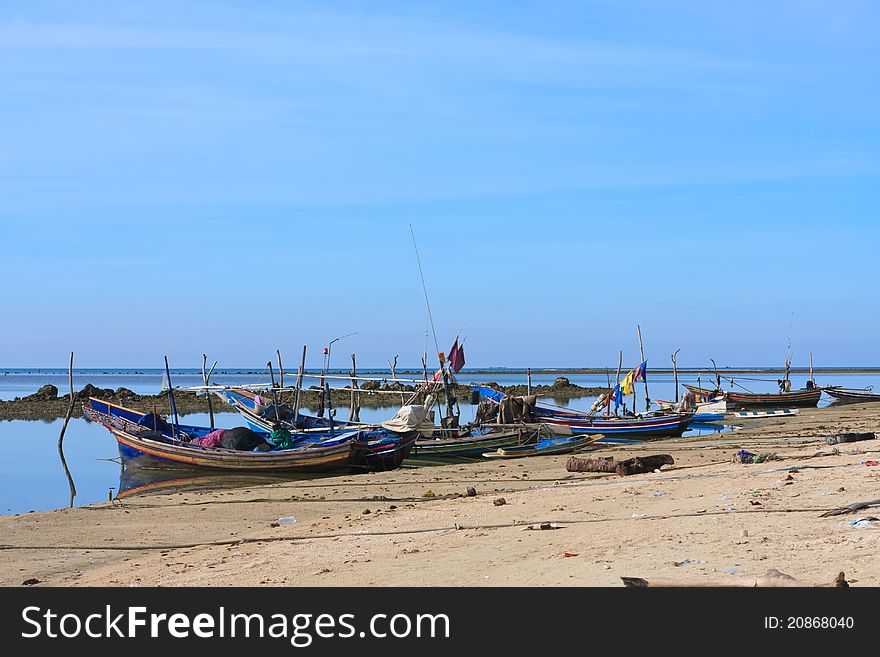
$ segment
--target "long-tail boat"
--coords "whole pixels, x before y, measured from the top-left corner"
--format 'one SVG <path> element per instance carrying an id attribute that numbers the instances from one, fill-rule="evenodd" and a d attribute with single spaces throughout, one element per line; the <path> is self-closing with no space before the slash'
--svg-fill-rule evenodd
<path id="1" fill-rule="evenodd" d="M 870 387 L 862 389 L 856 389 L 837 387 L 823 387 L 822 390 L 839 402 L 844 403 L 869 402 L 880 402 L 880 392 L 874 392 Z"/>
<path id="2" fill-rule="evenodd" d="M 326 435 L 331 426 L 331 420 L 297 413 L 295 421 L 291 407 L 286 404 L 270 407 L 263 413 L 258 412 L 257 395 L 250 391 L 239 389 L 223 389 L 216 391 L 218 395 L 239 412 L 252 430 L 270 433 L 279 424 L 297 435 Z M 380 426 L 355 422 L 337 421 L 333 419 L 332 425 L 344 431 L 357 430 L 365 444 L 365 450 L 359 463 L 353 463 L 354 467 L 375 471 L 395 470 L 410 454 L 419 436 L 418 431 L 392 431 Z"/>
<path id="3" fill-rule="evenodd" d="M 531 410 L 533 423 L 558 426 L 574 434 L 603 435 L 600 442 L 612 442 L 618 437 L 639 440 L 643 439 L 681 436 L 692 420 L 694 414 L 690 412 L 654 411 L 636 415 L 598 415 L 587 412 L 566 410 L 537 405 Z M 498 403 L 504 398 L 505 394 L 483 386 L 474 386 L 481 396 Z"/>
<path id="4" fill-rule="evenodd" d="M 588 447 L 602 438 L 602 434 L 595 435 L 549 436 L 542 437 L 532 444 L 498 449 L 494 452 L 487 452 L 482 454 L 483 457 L 491 459 L 508 459 L 535 456 L 569 454 Z"/>
<path id="5" fill-rule="evenodd" d="M 299 471 L 319 472 L 349 469 L 362 460 L 366 447 L 357 431 L 342 432 L 331 439 L 311 436 L 294 441 L 293 448 L 267 451 L 252 451 L 200 446 L 193 441 L 216 430 L 212 428 L 176 424 L 172 428 L 153 413 L 144 413 L 91 397 L 83 406 L 84 413 L 89 420 L 102 424 L 117 440 L 120 456 L 125 467 L 195 468 L 218 470 L 294 472 Z"/>
<path id="6" fill-rule="evenodd" d="M 773 393 L 758 393 L 727 391 L 723 393 L 729 409 L 735 409 L 753 407 L 785 408 L 790 407 L 815 407 L 818 403 L 822 393 L 822 388 L 814 387 L 787 392 Z M 696 395 L 714 395 L 716 391 L 689 384 L 684 384 L 685 387 Z"/>

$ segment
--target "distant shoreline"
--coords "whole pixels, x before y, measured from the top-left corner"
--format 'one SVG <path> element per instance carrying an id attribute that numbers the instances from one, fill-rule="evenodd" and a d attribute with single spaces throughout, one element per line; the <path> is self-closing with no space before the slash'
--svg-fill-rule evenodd
<path id="1" fill-rule="evenodd" d="M 105 374 L 109 375 L 152 376 L 162 375 L 163 371 L 156 368 L 96 368 L 75 368 L 74 373 L 94 375 Z M 593 367 L 583 368 L 531 368 L 532 374 L 603 374 L 607 371 L 615 372 L 617 368 Z M 813 374 L 880 374 L 880 365 L 866 367 L 813 367 Z M 485 368 L 465 369 L 456 376 L 461 380 L 471 374 L 482 375 L 527 375 L 528 368 Z M 722 374 L 773 374 L 784 373 L 784 367 L 719 367 L 718 372 Z M 67 368 L 0 368 L 0 375 L 24 375 L 67 374 Z M 216 370 L 214 375 L 256 375 L 264 373 L 264 370 L 241 368 L 228 368 L 223 370 Z M 714 373 L 711 367 L 696 368 L 691 367 L 677 368 L 678 374 L 689 374 Z M 390 378 L 390 370 L 378 368 L 364 368 L 358 370 L 359 375 L 382 375 Z M 414 368 L 398 368 L 396 372 L 398 376 L 422 376 L 423 370 Z M 649 372 L 661 374 L 673 374 L 672 367 L 648 367 Z M 187 373 L 201 373 L 195 368 L 178 368 L 171 370 L 172 374 Z M 809 367 L 794 367 L 789 371 L 793 374 L 809 374 Z M 331 368 L 328 372 L 336 374 L 347 374 L 349 370 L 342 368 Z M 321 373 L 316 369 L 306 369 L 305 373 L 313 375 Z M 296 371 L 285 369 L 285 375 L 296 376 Z M 629 371 L 632 364 L 623 368 L 624 372 Z"/>

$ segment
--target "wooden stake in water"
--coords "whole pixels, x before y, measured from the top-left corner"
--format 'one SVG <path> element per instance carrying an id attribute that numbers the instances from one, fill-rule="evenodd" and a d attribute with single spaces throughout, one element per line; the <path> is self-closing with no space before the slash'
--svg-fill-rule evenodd
<path id="1" fill-rule="evenodd" d="M 531 395 L 532 393 L 532 387 L 531 368 L 527 368 L 527 395 Z"/>
<path id="2" fill-rule="evenodd" d="M 359 396 L 357 392 L 358 388 L 356 368 L 356 354 L 351 354 L 352 363 L 351 374 L 351 388 L 350 411 L 349 420 L 355 422 L 359 422 Z"/>
<path id="3" fill-rule="evenodd" d="M 58 452 L 69 483 L 70 493 L 70 507 L 72 508 L 74 503 L 74 499 L 77 492 L 73 479 L 67 464 L 63 450 L 63 442 L 64 436 L 75 406 L 75 396 L 73 384 L 73 376 L 74 352 L 71 351 L 69 365 L 69 380 L 70 400 L 64 422 L 58 440 Z"/>

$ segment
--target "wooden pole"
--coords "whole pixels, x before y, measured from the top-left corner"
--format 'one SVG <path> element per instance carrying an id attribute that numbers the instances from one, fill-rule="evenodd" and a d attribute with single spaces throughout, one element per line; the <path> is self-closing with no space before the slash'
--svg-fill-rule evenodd
<path id="1" fill-rule="evenodd" d="M 350 411 L 349 420 L 355 422 L 359 422 L 359 397 L 356 391 L 358 388 L 356 368 L 356 354 L 351 354 L 352 363 L 351 374 L 351 390 Z"/>
<path id="2" fill-rule="evenodd" d="M 527 394 L 530 395 L 532 394 L 532 388 L 531 367 L 527 368 Z"/>
<path id="3" fill-rule="evenodd" d="M 677 372 L 677 353 L 681 350 L 677 348 L 671 357 L 673 365 L 674 378 L 675 392 L 675 402 L 677 403 L 679 400 L 679 388 Z"/>
<path id="4" fill-rule="evenodd" d="M 298 417 L 301 399 L 301 393 L 303 381 L 303 377 L 307 351 L 307 347 L 305 344 L 303 347 L 301 362 L 298 371 L 296 386 L 294 414 L 293 413 L 294 420 L 294 427 L 296 428 L 298 424 Z"/>
<path id="5" fill-rule="evenodd" d="M 814 381 L 813 376 L 813 355 L 811 351 L 810 354 L 810 381 L 812 382 Z"/>
<path id="6" fill-rule="evenodd" d="M 649 396 L 647 380 L 646 375 L 643 376 L 643 380 L 645 391 L 646 398 L 645 401 L 646 407 L 646 411 L 650 410 L 651 401 Z M 641 359 L 642 363 L 646 361 L 643 347 L 642 338 L 640 330 L 640 327 L 637 323 L 637 329 L 640 349 Z M 633 410 L 635 411 L 635 406 Z"/>
<path id="7" fill-rule="evenodd" d="M 218 361 L 214 361 L 209 372 L 207 369 L 207 359 L 206 354 L 203 354 L 202 372 L 204 384 L 206 387 L 210 385 L 209 381 L 211 376 Z M 215 429 L 215 422 L 212 398 L 213 393 L 208 390 L 206 394 L 208 403 L 210 423 L 210 428 Z"/>
<path id="8" fill-rule="evenodd" d="M 396 381 L 396 368 L 398 360 L 398 355 L 396 354 L 393 359 L 393 361 L 389 361 L 390 368 L 392 381 Z"/>
<path id="9" fill-rule="evenodd" d="M 616 386 L 619 387 L 620 381 L 620 377 L 622 366 L 622 349 L 619 353 L 619 362 L 617 370 Z M 615 408 L 615 415 L 619 415 L 617 405 Z"/>
<path id="10" fill-rule="evenodd" d="M 284 374 L 280 349 L 277 349 L 276 352 L 278 365 L 279 375 L 279 384 L 281 388 L 284 388 Z"/>
<path id="11" fill-rule="evenodd" d="M 278 401 L 273 370 L 271 360 L 267 364 L 267 366 L 269 371 L 272 390 L 273 405 L 276 422 L 280 424 L 280 419 L 278 407 Z"/>
<path id="12" fill-rule="evenodd" d="M 713 369 L 716 377 L 716 390 L 720 392 L 721 390 L 721 378 L 717 368 L 717 366 L 714 359 L 709 358 L 713 365 Z M 731 382 L 731 388 L 732 386 L 732 380 Z"/>
<path id="13" fill-rule="evenodd" d="M 164 357 L 165 364 L 166 376 L 168 381 L 170 405 L 174 420 L 174 424 L 173 428 L 174 432 L 174 438 L 179 440 L 179 420 L 173 393 L 173 388 L 167 356 Z"/>
<path id="14" fill-rule="evenodd" d="M 71 351 L 69 365 L 69 381 L 70 399 L 67 411 L 58 440 L 58 452 L 69 483 L 70 493 L 70 507 L 72 508 L 74 503 L 74 499 L 77 493 L 75 485 L 70 471 L 67 464 L 63 450 L 63 442 L 64 436 L 75 406 L 75 397 L 73 381 L 74 352 Z"/>

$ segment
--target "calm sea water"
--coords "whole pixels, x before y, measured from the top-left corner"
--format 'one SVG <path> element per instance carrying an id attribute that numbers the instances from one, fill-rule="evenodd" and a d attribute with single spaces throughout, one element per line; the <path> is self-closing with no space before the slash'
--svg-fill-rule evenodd
<path id="1" fill-rule="evenodd" d="M 4 456 L 0 463 L 0 515 L 67 507 L 70 503 L 70 489 L 57 449 L 57 440 L 63 420 L 51 421 L 0 421 L 0 441 Z M 75 505 L 79 506 L 106 500 L 128 486 L 150 483 L 144 480 L 132 481 L 121 472 L 115 439 L 104 428 L 81 419 L 75 419 L 70 422 L 64 441 L 64 453 L 76 487 Z M 79 389 L 87 383 L 106 388 L 126 387 L 140 393 L 157 393 L 163 384 L 160 370 L 109 370 L 79 370 L 75 372 L 75 387 Z M 9 399 L 34 393 L 42 384 L 53 383 L 63 392 L 67 384 L 67 373 L 62 370 L 0 370 L 0 398 Z M 860 374 L 834 374 L 816 378 L 819 385 L 841 385 L 860 388 L 870 386 L 880 389 L 880 375 Z M 525 383 L 525 375 L 500 372 L 475 376 L 463 372 L 458 376 L 461 383 L 494 381 L 504 385 Z M 673 375 L 653 374 L 649 373 L 648 385 L 652 399 L 672 399 L 674 391 Z M 212 377 L 218 383 L 266 383 L 268 374 L 228 370 Z M 775 379 L 750 375 L 733 378 L 736 383 L 756 392 L 775 390 Z M 200 385 L 202 376 L 193 370 L 171 372 L 175 386 Z M 383 421 L 395 413 L 394 406 L 380 409 L 361 408 L 361 421 Z M 605 386 L 605 374 L 565 375 L 574 383 L 586 386 Z M 589 408 L 595 398 L 584 398 L 569 401 L 548 399 L 543 402 L 584 410 Z M 217 426 L 227 428 L 246 425 L 237 413 L 217 414 Z M 223 481 L 204 479 L 204 486 L 252 484 L 254 479 L 225 477 Z M 181 417 L 182 423 L 208 425 L 208 414 L 194 414 Z M 533 375 L 533 384 L 553 384 L 556 374 Z M 463 421 L 473 419 L 475 408 L 465 403 L 461 407 Z M 644 389 L 639 382 L 636 404 L 637 410 L 644 410 Z M 723 428 L 719 426 L 691 431 L 687 435 L 718 432 Z M 343 406 L 337 409 L 338 419 L 348 419 L 348 408 Z M 802 386 L 807 377 L 793 377 L 793 387 Z M 695 377 L 680 377 L 680 381 L 695 382 Z M 825 405 L 830 401 L 824 398 L 819 405 Z"/>

